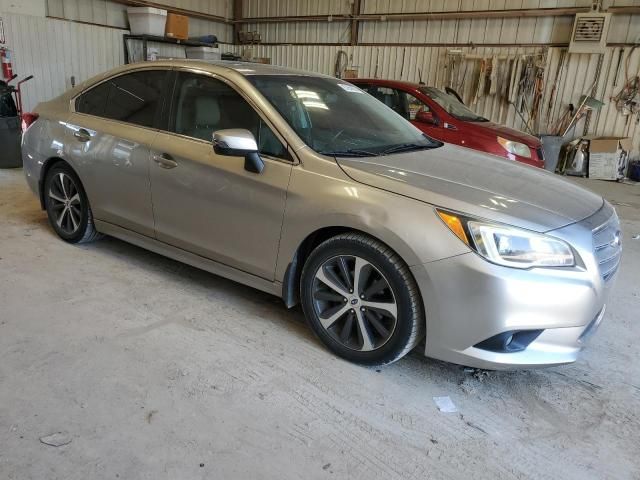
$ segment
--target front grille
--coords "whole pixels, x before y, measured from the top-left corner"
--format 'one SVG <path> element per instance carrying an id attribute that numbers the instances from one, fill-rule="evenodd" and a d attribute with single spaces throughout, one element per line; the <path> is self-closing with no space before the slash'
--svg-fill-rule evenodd
<path id="1" fill-rule="evenodd" d="M 594 253 L 597 261 L 602 278 L 606 281 L 613 277 L 619 266 L 622 248 L 621 243 L 621 235 L 619 221 L 615 212 L 606 222 L 597 227 L 592 230 L 593 234 Z"/>

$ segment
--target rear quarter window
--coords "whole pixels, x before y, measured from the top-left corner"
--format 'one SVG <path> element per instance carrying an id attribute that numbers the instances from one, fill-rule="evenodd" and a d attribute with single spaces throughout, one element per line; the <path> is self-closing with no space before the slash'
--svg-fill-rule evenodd
<path id="1" fill-rule="evenodd" d="M 103 116 L 110 88 L 111 88 L 109 83 L 105 82 L 80 95 L 76 100 L 75 108 L 77 112 L 97 116 Z"/>
<path id="2" fill-rule="evenodd" d="M 163 70 L 155 71 L 141 71 L 123 75 L 110 79 L 82 94 L 76 101 L 76 112 L 129 123 L 145 127 L 153 127 L 156 113 L 161 105 L 162 95 L 165 81 L 167 77 L 167 71 Z"/>

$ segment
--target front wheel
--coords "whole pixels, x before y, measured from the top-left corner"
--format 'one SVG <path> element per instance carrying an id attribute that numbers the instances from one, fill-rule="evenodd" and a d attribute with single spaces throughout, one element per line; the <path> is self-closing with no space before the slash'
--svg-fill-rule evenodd
<path id="1" fill-rule="evenodd" d="M 307 259 L 301 276 L 301 296 L 304 312 L 312 328 L 325 345 L 338 355 L 350 361 L 366 365 L 380 365 L 394 362 L 410 351 L 424 336 L 424 310 L 417 286 L 407 266 L 397 254 L 379 241 L 360 233 L 349 233 L 334 237 L 320 244 Z"/>

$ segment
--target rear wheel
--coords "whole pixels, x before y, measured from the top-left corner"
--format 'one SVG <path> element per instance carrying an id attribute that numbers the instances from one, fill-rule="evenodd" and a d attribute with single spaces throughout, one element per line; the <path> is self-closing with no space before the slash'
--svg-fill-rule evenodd
<path id="1" fill-rule="evenodd" d="M 424 336 L 424 313 L 417 286 L 407 266 L 394 251 L 377 240 L 359 233 L 350 233 L 334 237 L 322 243 L 312 252 L 304 266 L 301 281 L 301 295 L 304 312 L 314 331 L 325 344 L 338 355 L 353 362 L 369 365 L 379 365 L 394 362 L 410 351 Z"/>
<path id="2" fill-rule="evenodd" d="M 91 210 L 85 192 L 79 179 L 73 170 L 65 164 L 59 164 L 52 167 L 48 172 L 45 180 L 44 189 L 45 204 L 50 224 L 61 238 L 70 243 L 82 243 L 96 240 L 101 236 L 95 229 Z"/>

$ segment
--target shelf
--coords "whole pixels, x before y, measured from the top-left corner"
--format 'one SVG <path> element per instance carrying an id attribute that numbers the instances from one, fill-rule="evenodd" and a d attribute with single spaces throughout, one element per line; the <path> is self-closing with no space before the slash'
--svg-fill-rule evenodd
<path id="1" fill-rule="evenodd" d="M 148 50 L 147 47 L 149 41 L 150 42 L 169 44 L 193 47 L 215 47 L 219 44 L 214 44 L 190 40 L 184 40 L 167 37 L 148 35 L 137 35 L 125 34 L 123 36 L 124 52 L 125 64 L 129 64 L 130 62 L 128 45 L 127 44 L 128 40 L 135 40 L 142 41 L 143 45 L 143 58 L 146 62 Z"/>

